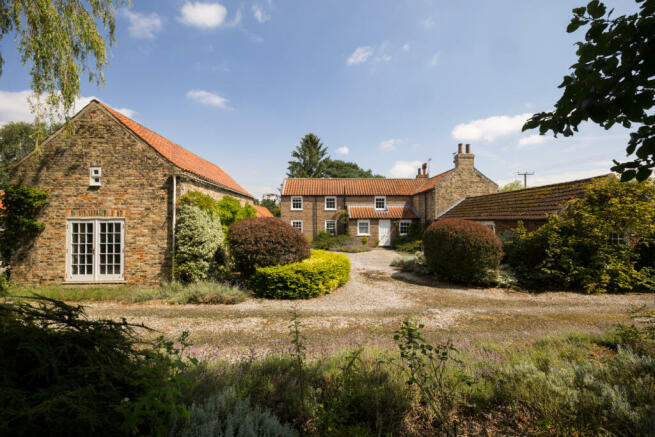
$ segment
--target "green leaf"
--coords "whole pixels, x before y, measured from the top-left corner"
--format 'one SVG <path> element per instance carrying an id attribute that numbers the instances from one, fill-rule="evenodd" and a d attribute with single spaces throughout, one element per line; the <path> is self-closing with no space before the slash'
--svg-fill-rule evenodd
<path id="1" fill-rule="evenodd" d="M 625 170 L 621 175 L 621 182 L 627 182 L 635 178 L 635 177 L 637 173 L 635 170 Z"/>

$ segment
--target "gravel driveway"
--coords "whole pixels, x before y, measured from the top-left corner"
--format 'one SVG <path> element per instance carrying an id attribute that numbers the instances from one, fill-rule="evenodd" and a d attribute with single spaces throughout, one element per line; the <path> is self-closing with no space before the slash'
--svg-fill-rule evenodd
<path id="1" fill-rule="evenodd" d="M 310 353 L 330 352 L 364 343 L 381 347 L 392 347 L 393 332 L 406 317 L 415 317 L 425 324 L 425 333 L 432 342 L 448 337 L 458 342 L 523 341 L 546 335 L 573 331 L 598 332 L 617 322 L 625 320 L 629 306 L 646 304 L 655 308 L 655 294 L 596 295 L 592 296 L 567 292 L 543 293 L 510 292 L 499 289 L 459 287 L 396 271 L 389 263 L 399 254 L 389 250 L 377 249 L 366 253 L 348 254 L 352 264 L 351 279 L 345 286 L 326 296 L 304 301 L 282 301 L 251 299 L 237 305 L 191 305 L 175 306 L 158 303 L 133 304 L 107 303 L 93 303 L 87 307 L 91 317 L 126 318 L 130 321 L 145 324 L 169 336 L 175 336 L 185 330 L 190 331 L 195 353 L 201 357 L 237 358 L 246 354 L 256 354 L 283 350 L 289 348 L 288 329 L 293 309 L 299 313 Z"/>

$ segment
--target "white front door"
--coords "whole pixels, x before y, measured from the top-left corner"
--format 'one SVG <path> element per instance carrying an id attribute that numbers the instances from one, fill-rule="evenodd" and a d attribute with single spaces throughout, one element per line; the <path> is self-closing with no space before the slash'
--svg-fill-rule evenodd
<path id="1" fill-rule="evenodd" d="M 380 246 L 391 246 L 391 224 L 390 220 L 379 220 L 379 238 L 378 236 Z"/>

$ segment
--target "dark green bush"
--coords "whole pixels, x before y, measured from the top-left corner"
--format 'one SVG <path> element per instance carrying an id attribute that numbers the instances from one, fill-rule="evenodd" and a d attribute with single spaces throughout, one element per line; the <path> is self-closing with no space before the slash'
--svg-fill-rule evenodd
<path id="1" fill-rule="evenodd" d="M 393 239 L 390 246 L 397 251 L 409 253 L 414 253 L 421 250 L 422 246 L 422 241 L 421 241 L 423 230 L 423 225 L 419 221 L 413 220 L 410 226 L 407 235 Z M 399 226 L 399 221 L 396 225 Z"/>
<path id="2" fill-rule="evenodd" d="M 655 201 L 655 182 L 651 181 L 623 183 L 613 177 L 588 187 L 585 197 L 573 201 L 559 215 L 551 216 L 548 222 L 536 231 L 528 233 L 520 227 L 506 246 L 508 252 L 506 261 L 515 271 L 520 282 L 551 288 L 581 289 L 589 293 L 637 291 L 655 291 Z"/>
<path id="3" fill-rule="evenodd" d="M 361 247 L 361 242 L 356 238 L 350 235 L 342 234 L 334 236 L 330 236 L 327 232 L 320 232 L 312 242 L 311 244 L 312 248 L 322 250 L 330 250 L 350 252 Z"/>
<path id="4" fill-rule="evenodd" d="M 267 298 L 284 299 L 305 299 L 326 294 L 343 285 L 350 279 L 350 261 L 346 255 L 317 250 L 313 250 L 312 257 L 301 262 L 280 266 L 257 268 L 249 281 L 256 295 Z"/>
<path id="5" fill-rule="evenodd" d="M 171 342 L 159 340 L 148 349 L 135 336 L 134 327 L 126 322 L 87 319 L 81 307 L 73 307 L 55 300 L 41 299 L 36 301 L 0 304 L 0 435 L 25 436 L 43 435 L 66 436 L 165 435 L 170 418 L 187 415 L 182 397 L 191 384 L 181 373 L 193 362 L 182 360 Z"/>
<path id="6" fill-rule="evenodd" d="M 237 222 L 230 226 L 228 236 L 231 256 L 237 270 L 247 276 L 251 275 L 258 267 L 281 265 L 298 262 L 309 257 L 310 253 L 309 243 L 302 233 L 288 224 L 276 218 L 248 218 Z"/>
<path id="7" fill-rule="evenodd" d="M 396 241 L 394 248 L 396 251 L 408 253 L 415 253 L 422 250 L 422 240 L 412 240 L 410 241 L 402 242 Z"/>
<path id="8" fill-rule="evenodd" d="M 489 281 L 495 274 L 503 255 L 501 242 L 491 229 L 482 224 L 470 221 L 454 219 L 446 219 L 434 223 L 428 227 L 423 236 L 423 243 L 426 260 L 429 267 L 440 279 L 461 283 L 481 283 Z"/>
<path id="9" fill-rule="evenodd" d="M 0 216 L 0 255 L 5 266 L 10 264 L 11 255 L 19 248 L 28 244 L 44 227 L 44 223 L 36 220 L 37 216 L 47 204 L 48 192 L 28 186 L 7 185 L 0 195 L 0 201 L 3 210 Z"/>

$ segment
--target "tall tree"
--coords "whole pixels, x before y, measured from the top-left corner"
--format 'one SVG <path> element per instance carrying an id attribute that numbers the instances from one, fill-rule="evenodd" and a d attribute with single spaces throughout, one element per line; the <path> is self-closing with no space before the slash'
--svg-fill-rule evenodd
<path id="1" fill-rule="evenodd" d="M 507 192 L 512 191 L 521 190 L 525 188 L 522 182 L 518 180 L 515 180 L 511 182 L 506 184 L 498 189 L 498 192 Z"/>
<path id="2" fill-rule="evenodd" d="M 8 179 L 8 167 L 12 164 L 18 161 L 35 148 L 35 138 L 38 130 L 35 124 L 23 122 L 13 122 L 5 125 L 0 128 L 0 187 L 4 187 Z M 45 128 L 46 135 L 57 130 L 60 126 L 58 123 Z"/>
<path id="3" fill-rule="evenodd" d="M 371 170 L 364 170 L 357 164 L 353 162 L 348 162 L 341 160 L 333 160 L 328 158 L 328 160 L 324 174 L 324 177 L 333 178 L 381 178 L 384 176 L 373 174 Z"/>
<path id="4" fill-rule="evenodd" d="M 555 105 L 554 111 L 535 114 L 523 125 L 523 130 L 538 128 L 541 135 L 551 131 L 556 135 L 572 136 L 582 121 L 590 120 L 606 129 L 618 124 L 628 128 L 635 127 L 631 133 L 626 150 L 628 158 L 634 153 L 636 157 L 632 160 L 620 163 L 615 160 L 612 170 L 622 173 L 622 180 L 644 180 L 650 176 L 655 165 L 655 115 L 652 110 L 655 103 L 655 0 L 635 0 L 641 6 L 638 13 L 611 18 L 613 10 L 607 11 L 605 5 L 598 0 L 591 0 L 586 7 L 573 8 L 573 17 L 566 30 L 571 34 L 583 26 L 588 26 L 584 41 L 577 43 L 577 62 L 571 66 L 572 72 L 565 77 L 559 87 L 564 89 L 563 95 Z"/>
<path id="5" fill-rule="evenodd" d="M 321 142 L 319 137 L 312 133 L 309 133 L 301 139 L 300 143 L 292 153 L 293 160 L 289 161 L 287 176 L 293 178 L 318 178 L 323 177 L 326 167 L 328 159 L 327 154 L 327 148 Z"/>
<path id="6" fill-rule="evenodd" d="M 39 122 L 46 108 L 65 116 L 73 109 L 75 100 L 80 94 L 80 74 L 87 74 L 90 81 L 99 84 L 104 84 L 103 69 L 108 63 L 105 41 L 112 45 L 115 41 L 115 24 L 114 9 L 129 2 L 126 0 L 0 0 L 0 42 L 5 34 L 13 34 L 17 41 L 18 50 L 22 63 L 30 65 L 31 88 L 37 97 L 32 103 Z M 0 51 L 0 76 L 4 61 Z"/>

